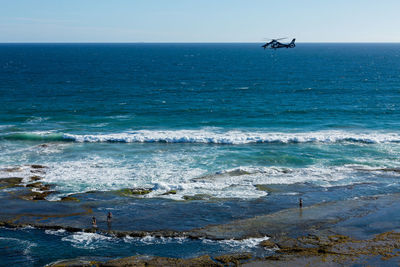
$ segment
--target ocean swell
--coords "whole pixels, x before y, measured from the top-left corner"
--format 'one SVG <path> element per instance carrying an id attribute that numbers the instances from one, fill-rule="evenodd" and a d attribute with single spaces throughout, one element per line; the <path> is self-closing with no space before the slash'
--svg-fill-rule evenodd
<path id="1" fill-rule="evenodd" d="M 48 141 L 66 141 L 84 143 L 84 142 L 95 143 L 109 142 L 130 143 L 192 143 L 215 144 L 240 144 L 263 143 L 280 143 L 284 144 L 295 143 L 327 143 L 348 142 L 374 144 L 377 143 L 400 143 L 400 134 L 393 132 L 350 132 L 335 130 L 300 132 L 274 132 L 252 131 L 219 131 L 201 130 L 143 130 L 119 133 L 101 134 L 85 134 L 85 135 L 65 133 L 38 133 L 34 132 L 30 133 L 16 133 L 3 135 L 2 139 L 13 140 Z"/>

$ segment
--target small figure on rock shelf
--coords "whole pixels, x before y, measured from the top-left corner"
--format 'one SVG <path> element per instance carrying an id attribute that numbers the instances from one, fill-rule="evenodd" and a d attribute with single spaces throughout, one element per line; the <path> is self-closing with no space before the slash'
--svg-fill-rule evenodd
<path id="1" fill-rule="evenodd" d="M 92 224 L 93 228 L 97 228 L 97 224 L 96 219 L 95 217 L 92 217 Z"/>

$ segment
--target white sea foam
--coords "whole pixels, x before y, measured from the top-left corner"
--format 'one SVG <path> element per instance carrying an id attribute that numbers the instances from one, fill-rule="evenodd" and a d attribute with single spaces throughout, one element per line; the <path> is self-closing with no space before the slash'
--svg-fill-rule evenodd
<path id="1" fill-rule="evenodd" d="M 181 200 L 188 196 L 196 196 L 196 198 L 230 198 L 253 199 L 269 195 L 266 191 L 259 190 L 255 185 L 308 183 L 312 183 L 323 187 L 340 186 L 375 180 L 368 178 L 400 176 L 398 172 L 392 172 L 388 169 L 360 165 L 326 166 L 322 163 L 303 167 L 293 168 L 277 166 L 245 166 L 217 171 L 210 171 L 209 167 L 220 150 L 209 151 L 214 157 L 205 156 L 203 148 L 189 153 L 173 153 L 169 150 L 164 151 L 158 150 L 144 156 L 140 153 L 132 153 L 129 158 L 119 158 L 105 154 L 91 155 L 85 154 L 78 158 L 53 161 L 43 163 L 47 168 L 40 175 L 43 183 L 54 184 L 56 193 L 49 196 L 48 200 L 56 200 L 65 195 L 90 191 L 107 191 L 125 188 L 151 188 L 153 192 L 139 197 L 147 198 L 160 197 Z M 12 165 L 0 166 L 0 178 L 11 177 L 24 177 L 23 183 L 29 183 L 32 169 L 29 165 L 23 165 L 16 168 Z M 378 162 L 378 166 L 385 166 L 384 163 L 393 166 L 393 162 Z M 176 194 L 164 194 L 172 190 Z M 298 194 L 295 190 L 290 194 Z"/>
<path id="2" fill-rule="evenodd" d="M 35 229 L 35 227 L 30 225 L 26 225 L 26 226 L 20 228 L 20 230 L 30 230 Z"/>
<path id="3" fill-rule="evenodd" d="M 17 177 L 19 177 L 23 178 L 23 184 L 25 181 L 25 183 L 29 181 L 29 177 L 31 174 L 31 167 L 29 166 L 17 166 L 8 165 L 4 166 L 1 166 L 0 171 L 0 178 Z"/>
<path id="4" fill-rule="evenodd" d="M 70 146 L 69 144 L 61 143 L 45 143 L 31 148 L 31 151 L 37 154 L 42 154 L 47 155 L 51 154 L 62 153 L 64 149 L 65 149 Z"/>
<path id="5" fill-rule="evenodd" d="M 95 233 L 78 232 L 64 237 L 60 240 L 67 242 L 70 242 L 73 247 L 86 249 L 96 249 L 100 247 L 109 247 L 121 241 L 120 239 Z M 270 239 L 266 236 L 259 238 L 251 238 L 240 240 L 228 239 L 230 240 L 221 240 L 201 239 L 202 243 L 207 245 L 220 246 L 230 249 L 238 249 L 243 251 L 252 249 L 258 246 L 262 241 Z M 138 245 L 142 245 L 147 246 L 165 244 L 182 244 L 192 241 L 186 237 L 157 237 L 148 235 L 144 237 L 133 237 L 127 236 L 122 239 L 123 242 Z"/>
<path id="6" fill-rule="evenodd" d="M 251 238 L 240 240 L 236 240 L 232 239 L 228 240 L 218 240 L 218 241 L 207 239 L 202 239 L 202 242 L 206 244 L 215 244 L 217 243 L 228 247 L 242 250 L 246 250 L 254 248 L 258 246 L 261 242 L 269 239 L 269 237 L 265 236 L 266 237 L 258 238 Z"/>
<path id="7" fill-rule="evenodd" d="M 173 130 L 159 131 L 143 130 L 132 132 L 104 134 L 77 135 L 75 134 L 64 134 L 63 137 L 65 140 L 69 140 L 77 142 L 118 142 L 131 143 L 135 142 L 146 143 L 156 142 L 175 143 L 199 143 L 222 144 L 238 144 L 261 143 L 305 143 L 314 142 L 327 143 L 346 142 L 381 143 L 400 142 L 400 137 L 399 133 L 377 132 L 356 132 L 336 131 L 332 130 L 326 131 L 304 132 L 293 133 L 277 132 L 247 131 L 228 131 L 224 132 L 213 130 L 201 129 L 203 130 Z"/>
<path id="8" fill-rule="evenodd" d="M 25 256 L 28 261 L 33 261 L 33 260 L 30 254 L 31 254 L 31 249 L 32 247 L 36 247 L 37 245 L 36 243 L 26 240 L 22 240 L 17 238 L 5 237 L 0 237 L 0 241 L 3 240 L 6 242 L 5 246 L 10 247 L 13 247 L 18 250 L 21 250 L 23 255 Z M 15 244 L 10 246 L 10 243 L 14 243 Z"/>
<path id="9" fill-rule="evenodd" d="M 359 165 L 329 166 L 316 165 L 300 168 L 276 167 L 278 166 L 264 167 L 243 166 L 211 173 L 205 169 L 192 166 L 193 157 L 188 157 L 183 153 L 168 153 L 164 156 L 161 152 L 146 159 L 138 157 L 138 161 L 132 160 L 126 161 L 114 158 L 105 158 L 98 156 L 92 156 L 71 161 L 64 161 L 63 164 L 49 163 L 43 181 L 47 183 L 56 184 L 55 190 L 62 193 L 50 196 L 49 200 L 55 200 L 64 195 L 95 190 L 100 191 L 107 191 L 125 188 L 153 188 L 149 194 L 141 196 L 146 198 L 159 197 L 181 200 L 186 196 L 202 195 L 203 198 L 233 198 L 252 199 L 265 196 L 269 193 L 257 189 L 256 184 L 289 184 L 309 182 L 324 187 L 352 184 L 362 181 L 370 176 L 383 175 L 390 175 L 386 172 L 365 168 Z M 176 194 L 164 194 L 172 190 Z M 392 176 L 397 174 L 393 172 Z"/>
<path id="10" fill-rule="evenodd" d="M 376 145 L 372 149 L 391 156 L 369 158 L 363 155 L 358 159 L 352 158 L 352 162 L 357 162 L 361 165 L 328 166 L 322 157 L 317 159 L 315 164 L 301 167 L 263 166 L 251 166 L 252 162 L 259 163 L 254 161 L 240 160 L 235 154 L 238 148 L 234 148 L 223 146 L 203 146 L 199 145 L 189 146 L 137 145 L 139 146 L 82 144 L 51 142 L 44 145 L 38 145 L 20 146 L 13 150 L 13 146 L 5 146 L 6 150 L 3 157 L 5 165 L 0 167 L 0 177 L 25 177 L 23 182 L 28 183 L 31 175 L 41 175 L 43 183 L 54 184 L 56 193 L 49 196 L 49 200 L 56 200 L 65 195 L 90 191 L 107 191 L 125 188 L 153 188 L 152 192 L 146 195 L 135 197 L 153 198 L 158 197 L 180 200 L 193 196 L 197 198 L 230 198 L 253 199 L 265 196 L 269 193 L 257 189 L 256 185 L 263 184 L 279 184 L 312 183 L 325 187 L 353 184 L 366 181 L 369 177 L 390 177 L 400 175 L 398 172 L 380 171 L 380 169 L 398 167 L 399 145 L 391 143 Z M 41 164 L 47 167 L 42 173 L 36 174 L 32 170 L 29 165 L 23 165 L 14 172 L 6 171 L 14 162 L 28 162 Z M 213 128 L 207 128 L 207 132 L 218 133 L 219 129 Z M 240 162 L 250 165 L 230 168 Z M 315 145 L 326 149 L 330 152 L 330 146 Z M 258 146 L 250 146 L 249 150 L 254 148 L 264 149 Z M 174 189 L 174 194 L 164 194 Z M 96 148 L 107 147 L 100 152 Z M 291 194 L 297 194 L 295 190 L 291 189 Z M 367 165 L 384 167 L 365 167 Z M 236 155 L 242 156 L 240 150 Z M 364 146 L 370 146 L 366 144 L 358 144 Z M 221 159 L 227 159 L 224 163 Z"/>
<path id="11" fill-rule="evenodd" d="M 195 143 L 218 144 L 235 144 L 268 143 L 326 143 L 349 142 L 372 144 L 377 143 L 400 143 L 400 134 L 396 132 L 362 131 L 358 132 L 354 131 L 328 130 L 321 131 L 299 132 L 275 132 L 239 130 L 223 131 L 217 128 L 206 128 L 195 130 L 142 130 L 118 133 L 100 134 L 89 134 L 85 135 L 65 133 L 61 133 L 53 131 L 17 132 L 0 136 L 9 140 L 26 140 L 87 142 L 93 143 L 100 142 L 142 143 L 153 143 L 157 142 L 166 143 Z"/>
<path id="12" fill-rule="evenodd" d="M 213 240 L 204 238 L 200 240 L 203 244 L 212 245 L 219 245 L 228 248 L 232 249 L 247 250 L 257 247 L 262 241 L 270 239 L 267 236 L 259 238 L 251 238 L 240 240 L 228 239 L 230 240 Z M 127 236 L 123 240 L 128 243 L 140 244 L 147 245 L 162 244 L 175 243 L 182 244 L 190 241 L 190 239 L 183 237 L 155 237 L 150 235 L 140 238 Z"/>
<path id="13" fill-rule="evenodd" d="M 60 230 L 45 230 L 45 233 L 51 235 L 63 236 L 66 232 L 66 230 L 62 229 L 58 229 Z"/>
<path id="14" fill-rule="evenodd" d="M 156 237 L 149 235 L 146 236 L 141 238 L 135 237 L 126 236 L 123 240 L 128 243 L 136 243 L 134 244 L 140 243 L 145 245 L 160 244 L 175 243 L 182 244 L 188 241 L 189 241 L 189 239 L 185 237 Z"/>
<path id="15" fill-rule="evenodd" d="M 55 163 L 48 163 L 49 168 L 44 176 L 43 182 L 56 184 L 56 189 L 64 194 L 84 192 L 93 190 L 100 191 L 118 190 L 124 188 L 154 188 L 154 193 L 146 197 L 156 196 L 172 189 L 178 190 L 182 189 L 179 185 L 192 177 L 197 177 L 205 172 L 198 168 L 192 168 L 184 162 L 191 159 L 185 159 L 185 155 L 175 154 L 166 156 L 156 155 L 145 159 L 138 156 L 131 161 L 93 156 L 77 160 L 65 161 L 61 164 Z M 60 195 L 53 195 L 48 200 L 57 200 Z M 182 163 L 181 167 L 178 162 Z"/>
<path id="16" fill-rule="evenodd" d="M 77 247 L 75 248 L 91 249 L 95 249 L 101 247 L 106 247 L 112 244 L 112 242 L 115 238 L 94 233 L 77 232 L 77 233 L 72 234 L 62 238 L 61 240 L 63 241 L 70 242 L 72 246 Z"/>

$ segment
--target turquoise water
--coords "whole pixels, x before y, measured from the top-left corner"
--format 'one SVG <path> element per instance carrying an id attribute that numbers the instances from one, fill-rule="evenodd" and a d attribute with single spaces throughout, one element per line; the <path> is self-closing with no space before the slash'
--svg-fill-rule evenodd
<path id="1" fill-rule="evenodd" d="M 398 173 L 389 169 L 400 168 L 400 44 L 299 44 L 296 49 L 265 51 L 256 44 L 0 44 L 0 169 L 11 167 L 21 168 L 14 176 L 29 177 L 29 164 L 40 164 L 49 167 L 42 180 L 54 184 L 58 193 L 48 198 L 54 200 L 69 194 L 98 190 L 104 191 L 140 187 L 153 188 L 147 199 L 161 199 L 157 203 L 203 194 L 217 202 L 236 201 L 250 202 L 261 200 L 267 212 L 278 209 L 268 207 L 280 202 L 281 208 L 288 207 L 301 196 L 309 203 L 367 195 L 399 192 Z M 256 189 L 258 184 L 280 186 L 283 190 L 277 195 Z M 232 208 L 231 214 L 241 213 L 244 217 L 254 216 L 255 212 L 249 205 L 240 212 Z M 160 246 L 149 249 L 153 255 L 170 255 Z M 194 250 L 189 249 L 180 256 L 195 255 Z M 169 190 L 177 190 L 175 195 L 162 195 Z M 1 236 L 5 238 L 11 234 L 2 229 Z M 0 177 L 8 177 L 9 173 L 0 170 Z M 354 185 L 363 185 L 350 190 L 340 190 Z M 43 233 L 36 238 L 45 240 L 48 235 Z M 208 217 L 219 217 L 211 211 Z M 66 241 L 58 240 L 58 247 Z M 88 248 L 87 255 L 95 255 Z M 154 212 L 149 204 L 149 213 Z M 43 261 L 32 261 L 40 265 Z"/>

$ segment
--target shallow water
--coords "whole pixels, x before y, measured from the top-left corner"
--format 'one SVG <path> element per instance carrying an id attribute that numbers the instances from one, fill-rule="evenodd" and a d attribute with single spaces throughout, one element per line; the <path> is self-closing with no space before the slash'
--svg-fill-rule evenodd
<path id="1" fill-rule="evenodd" d="M 218 255 L 221 253 L 244 252 L 255 252 L 261 256 L 270 254 L 271 252 L 257 248 L 258 243 L 268 238 L 258 238 L 248 239 L 241 241 L 230 240 L 222 241 L 214 241 L 205 239 L 199 240 L 191 240 L 183 238 L 156 238 L 151 236 L 147 236 L 142 238 L 117 238 L 100 234 L 79 232 L 75 233 L 69 233 L 62 230 L 55 231 L 51 230 L 24 229 L 20 230 L 13 230 L 0 228 L 0 235 L 8 237 L 0 237 L 0 247 L 2 247 L 0 254 L 3 265 L 36 266 L 41 266 L 62 259 L 76 258 L 99 259 L 105 260 L 120 257 L 125 257 L 137 255 L 155 255 L 169 257 L 194 257 L 203 255 L 205 251 L 211 255 Z"/>

